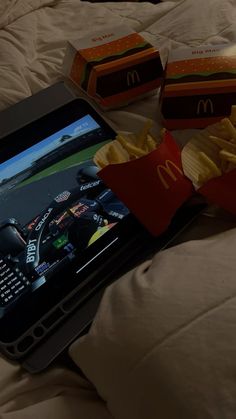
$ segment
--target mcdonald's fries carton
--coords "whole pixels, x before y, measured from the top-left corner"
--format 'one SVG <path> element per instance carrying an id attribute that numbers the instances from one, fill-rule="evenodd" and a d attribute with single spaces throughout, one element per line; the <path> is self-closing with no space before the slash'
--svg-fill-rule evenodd
<path id="1" fill-rule="evenodd" d="M 170 52 L 166 68 L 164 84 L 162 88 L 161 101 L 161 108 L 165 126 L 169 129 L 196 128 L 203 128 L 210 124 L 214 123 L 230 113 L 231 105 L 236 103 L 236 44 L 226 44 L 228 45 L 204 46 L 195 49 L 187 48 L 176 49 Z"/>
<path id="2" fill-rule="evenodd" d="M 76 40 L 68 43 L 63 66 L 63 73 L 78 85 L 81 89 L 98 103 L 102 108 L 107 109 L 122 106 L 140 97 L 155 91 L 160 86 L 163 73 L 163 68 L 158 50 L 143 38 L 142 36 L 126 26 L 121 25 L 116 27 L 104 27 L 104 29 L 96 33 L 91 33 L 88 37 Z"/>
<path id="3" fill-rule="evenodd" d="M 168 227 L 178 208 L 186 201 L 190 198 L 193 193 L 193 189 L 192 182 L 183 174 L 181 159 L 181 152 L 170 133 L 166 132 L 160 145 L 149 153 L 138 158 L 123 163 L 115 164 L 109 164 L 100 171 L 99 175 L 104 181 L 125 204 L 147 229 L 152 235 L 157 236 L 164 232 Z"/>
<path id="4" fill-rule="evenodd" d="M 228 119 L 224 117 L 221 121 L 195 133 L 182 150 L 181 155 L 182 164 L 184 175 L 191 180 L 197 192 L 205 197 L 207 201 L 220 207 L 235 215 L 236 215 L 236 197 L 235 193 L 236 177 L 236 108 L 234 105 Z"/>
<path id="5" fill-rule="evenodd" d="M 195 194 L 202 195 L 206 202 L 212 203 L 236 215 L 236 197 L 235 193 L 236 177 L 236 106 L 233 106 L 229 118 L 224 118 L 219 122 L 196 132 L 181 151 L 171 133 L 165 130 L 162 134 L 162 141 L 158 144 L 151 141 L 150 132 L 147 124 L 138 136 L 131 134 L 131 143 L 127 137 L 120 138 L 120 134 L 111 142 L 101 147 L 94 156 L 94 163 L 100 167 L 99 175 L 104 181 L 135 215 L 151 234 L 158 236 L 166 231 L 178 209 Z"/>

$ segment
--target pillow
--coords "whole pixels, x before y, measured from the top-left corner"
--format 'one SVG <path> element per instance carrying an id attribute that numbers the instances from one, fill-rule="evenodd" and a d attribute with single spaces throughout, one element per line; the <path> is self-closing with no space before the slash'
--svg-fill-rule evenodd
<path id="1" fill-rule="evenodd" d="M 236 229 L 204 240 L 185 243 L 157 254 L 152 261 L 147 262 L 127 274 L 107 289 L 102 300 L 100 307 L 89 333 L 74 343 L 69 350 L 70 356 L 95 386 L 115 419 L 185 419 L 234 418 L 236 410 L 236 276 Z"/>

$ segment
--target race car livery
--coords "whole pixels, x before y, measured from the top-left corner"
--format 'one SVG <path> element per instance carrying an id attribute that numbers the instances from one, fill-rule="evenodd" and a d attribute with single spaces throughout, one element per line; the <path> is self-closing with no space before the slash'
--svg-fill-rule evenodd
<path id="1" fill-rule="evenodd" d="M 97 166 L 89 165 L 79 170 L 76 176 L 77 186 L 69 190 L 64 190 L 57 194 L 47 207 L 26 224 L 22 226 L 20 222 L 14 218 L 5 219 L 0 225 L 0 282 L 1 276 L 5 278 L 6 287 L 0 296 L 0 307 L 7 307 L 23 294 L 47 281 L 53 274 L 55 269 L 60 265 L 68 263 L 77 255 L 93 243 L 130 212 L 103 183 L 97 176 Z"/>

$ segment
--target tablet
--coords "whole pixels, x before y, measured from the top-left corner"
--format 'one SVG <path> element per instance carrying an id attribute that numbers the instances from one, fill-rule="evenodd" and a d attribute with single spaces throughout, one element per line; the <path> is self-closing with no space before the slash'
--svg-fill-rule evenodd
<path id="1" fill-rule="evenodd" d="M 1 199 L 0 214 L 0 346 L 6 355 L 15 359 L 22 358 L 64 320 L 103 280 L 105 269 L 112 265 L 121 263 L 117 260 L 141 227 L 126 207 L 101 180 L 98 176 L 98 170 L 93 161 L 94 154 L 101 145 L 115 138 L 116 134 L 113 130 L 85 99 L 76 99 L 2 139 L 0 145 L 0 195 Z"/>

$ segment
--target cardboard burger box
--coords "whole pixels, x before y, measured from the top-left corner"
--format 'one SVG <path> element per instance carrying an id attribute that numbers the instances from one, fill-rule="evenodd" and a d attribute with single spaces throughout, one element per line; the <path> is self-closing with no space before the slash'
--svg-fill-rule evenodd
<path id="1" fill-rule="evenodd" d="M 105 27 L 103 31 L 90 34 L 88 37 L 69 42 L 67 46 L 63 67 L 64 74 L 77 84 L 81 89 L 98 103 L 102 108 L 107 109 L 122 106 L 142 96 L 155 91 L 160 86 L 163 74 L 163 68 L 158 50 L 148 42 L 139 34 L 126 26 L 121 25 L 114 27 Z"/>
<path id="2" fill-rule="evenodd" d="M 190 48 L 182 48 L 171 51 L 169 55 L 165 71 L 165 80 L 162 88 L 161 99 L 161 108 L 165 127 L 169 129 L 196 128 L 203 128 L 220 120 L 225 116 L 230 114 L 231 106 L 236 103 L 236 44 L 226 44 L 228 45 L 207 46 L 203 46 L 194 49 Z"/>

